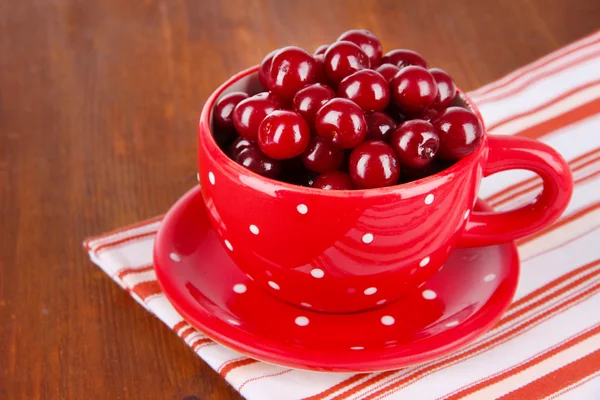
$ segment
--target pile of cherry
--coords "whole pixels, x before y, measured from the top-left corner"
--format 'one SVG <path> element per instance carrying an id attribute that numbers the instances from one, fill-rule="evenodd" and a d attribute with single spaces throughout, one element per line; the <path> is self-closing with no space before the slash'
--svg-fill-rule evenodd
<path id="1" fill-rule="evenodd" d="M 264 58 L 259 68 L 259 78 L 266 91 L 252 96 L 242 92 L 229 93 L 218 101 L 214 110 L 215 137 L 226 138 L 228 155 L 236 162 L 263 176 L 292 183 L 330 190 L 377 188 L 422 178 L 441 170 L 474 151 L 482 139 L 482 126 L 476 115 L 465 107 L 461 107 L 453 79 L 444 71 L 437 68 L 428 69 L 424 58 L 414 51 L 402 49 L 392 50 L 383 56 L 381 43 L 374 34 L 366 30 L 350 30 L 341 35 L 334 44 L 320 46 L 313 55 L 300 48 L 292 46 L 273 51 Z"/>

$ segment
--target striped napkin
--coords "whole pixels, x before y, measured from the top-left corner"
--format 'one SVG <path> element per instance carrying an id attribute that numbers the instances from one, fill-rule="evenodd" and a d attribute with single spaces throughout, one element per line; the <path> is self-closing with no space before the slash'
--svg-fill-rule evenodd
<path id="1" fill-rule="evenodd" d="M 600 239 L 600 30 L 584 38 L 471 93 L 473 100 L 478 104 L 490 133 L 501 135 L 517 135 L 539 139 L 560 151 L 572 168 L 575 184 L 574 195 L 566 212 L 554 225 L 534 235 L 518 241 L 521 263 L 521 277 L 514 302 L 497 326 L 470 345 L 445 357 L 419 365 L 395 371 L 365 374 L 341 374 L 298 371 L 258 362 L 215 343 L 189 325 L 173 308 L 162 293 L 152 267 L 152 247 L 155 234 L 160 224 L 160 217 L 87 240 L 85 246 L 92 260 L 148 310 L 170 327 L 204 360 L 247 399 L 457 399 L 462 398 L 501 399 L 600 399 Z M 526 171 L 510 171 L 493 176 L 483 182 L 480 195 L 497 209 L 509 209 L 529 201 L 541 189 L 541 180 Z"/>

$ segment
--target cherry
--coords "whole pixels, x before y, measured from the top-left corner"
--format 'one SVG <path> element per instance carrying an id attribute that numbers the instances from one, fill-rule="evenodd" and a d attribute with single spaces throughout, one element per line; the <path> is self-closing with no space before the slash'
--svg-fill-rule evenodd
<path id="1" fill-rule="evenodd" d="M 372 70 L 366 69 L 355 72 L 348 76 L 341 81 L 338 87 L 338 96 L 352 100 L 364 110 L 374 110 L 376 111 L 385 109 L 389 103 L 390 97 L 388 83 L 382 75 Z"/>
<path id="2" fill-rule="evenodd" d="M 438 154 L 440 158 L 448 160 L 454 160 L 462 158 L 473 152 L 479 145 L 481 141 L 483 133 L 483 129 L 481 123 L 476 115 L 472 112 L 466 109 L 458 107 L 448 107 L 446 111 L 435 120 L 433 124 L 440 138 L 440 146 Z"/>
<path id="3" fill-rule="evenodd" d="M 434 102 L 434 105 L 421 114 L 420 119 L 424 120 L 428 122 L 433 123 L 441 114 L 444 110 L 444 109 L 433 108 L 438 103 Z"/>
<path id="4" fill-rule="evenodd" d="M 291 100 L 297 91 L 306 85 L 316 82 L 318 76 L 317 63 L 311 54 L 298 47 L 293 46 L 289 46 L 283 48 L 276 53 L 272 60 L 269 77 L 270 90 L 276 95 L 284 100 Z"/>
<path id="5" fill-rule="evenodd" d="M 249 97 L 245 92 L 233 92 L 227 94 L 219 99 L 215 105 L 213 113 L 213 119 L 215 127 L 220 130 L 229 133 L 233 131 L 234 129 L 232 118 L 233 111 L 236 105 Z"/>
<path id="6" fill-rule="evenodd" d="M 409 66 L 400 70 L 390 83 L 390 87 L 392 98 L 395 104 L 408 113 L 412 115 L 418 115 L 432 105 L 436 98 L 437 94 L 437 85 L 432 75 L 425 68 L 414 66 Z"/>
<path id="7" fill-rule="evenodd" d="M 385 54 L 381 61 L 381 64 L 387 64 L 387 63 L 395 65 L 401 69 L 405 67 L 413 65 L 415 66 L 419 66 L 423 68 L 427 68 L 427 64 L 424 58 L 418 53 L 412 50 L 404 49 L 397 49 L 389 52 Z"/>
<path id="8" fill-rule="evenodd" d="M 344 148 L 352 148 L 362 142 L 366 135 L 367 129 L 366 121 L 363 113 L 360 107 L 350 100 L 339 98 L 334 98 L 321 107 L 316 115 L 315 122 L 315 128 L 319 136 L 327 140 L 337 147 Z"/>
<path id="9" fill-rule="evenodd" d="M 335 93 L 329 86 L 317 83 L 305 87 L 297 92 L 293 100 L 293 109 L 303 117 L 308 123 L 313 124 L 315 120 L 316 113 L 327 102 L 335 97 Z"/>
<path id="10" fill-rule="evenodd" d="M 328 83 L 327 77 L 326 77 L 325 73 L 325 69 L 324 62 L 325 58 L 324 54 L 318 54 L 320 55 L 315 55 L 314 57 L 316 64 L 316 78 L 315 82 L 326 84 Z"/>
<path id="11" fill-rule="evenodd" d="M 376 72 L 380 73 L 386 80 L 389 83 L 399 71 L 400 69 L 396 66 L 392 64 L 381 64 L 376 70 Z"/>
<path id="12" fill-rule="evenodd" d="M 365 112 L 365 117 L 367 124 L 367 131 L 366 140 L 378 140 L 387 141 L 393 131 L 396 127 L 396 124 L 392 118 L 388 115 L 382 112 Z"/>
<path id="13" fill-rule="evenodd" d="M 389 105 L 385 111 L 385 112 L 388 116 L 392 117 L 396 124 L 399 124 L 407 120 L 408 118 L 405 112 L 406 111 L 401 110 L 397 105 L 395 105 L 392 100 Z"/>
<path id="14" fill-rule="evenodd" d="M 270 70 L 273 58 L 277 53 L 280 49 L 276 49 L 267 54 L 263 59 L 260 65 L 258 73 L 259 79 L 262 85 L 265 90 L 269 90 L 270 86 L 269 82 Z"/>
<path id="15" fill-rule="evenodd" d="M 346 41 L 342 41 L 331 44 L 325 53 L 325 72 L 327 77 L 336 84 L 349 75 L 359 70 L 371 68 L 368 56 L 356 44 Z"/>
<path id="16" fill-rule="evenodd" d="M 363 189 L 390 186 L 397 183 L 400 175 L 400 168 L 395 154 L 393 150 L 389 145 L 382 141 L 373 140 L 375 141 L 365 141 L 355 148 L 350 156 L 349 171 L 352 182 L 358 187 Z"/>
<path id="17" fill-rule="evenodd" d="M 313 56 L 324 55 L 329 46 L 330 45 L 325 44 L 323 45 L 321 45 L 318 47 L 317 48 L 313 54 Z"/>
<path id="18" fill-rule="evenodd" d="M 435 158 L 433 161 L 423 167 L 417 168 L 413 168 L 406 166 L 402 166 L 402 174 L 401 181 L 404 183 L 410 182 L 424 178 L 435 174 L 446 168 L 445 165 Z"/>
<path id="19" fill-rule="evenodd" d="M 241 136 L 249 140 L 256 140 L 259 126 L 265 117 L 274 111 L 281 108 L 279 101 L 267 93 L 263 92 L 239 102 L 234 109 L 232 119 L 236 130 Z"/>
<path id="20" fill-rule="evenodd" d="M 278 110 L 273 112 L 264 119 L 260 125 L 258 132 L 258 141 L 260 149 L 268 156 L 275 159 L 286 159 L 298 156 L 304 152 L 309 143 L 310 137 L 310 129 L 308 125 L 300 115 L 292 111 L 282 110 Z"/>
<path id="21" fill-rule="evenodd" d="M 234 161 L 248 169 L 260 175 L 274 179 L 278 177 L 281 170 L 281 166 L 279 161 L 270 158 L 263 153 L 259 148 L 257 142 L 250 142 L 240 136 L 230 147 L 229 154 Z"/>
<path id="22" fill-rule="evenodd" d="M 315 179 L 311 185 L 313 188 L 317 188 L 327 190 L 350 190 L 354 188 L 354 186 L 348 174 L 341 171 L 330 171 L 319 176 Z"/>
<path id="23" fill-rule="evenodd" d="M 405 122 L 396 128 L 391 137 L 390 144 L 396 154 L 401 165 L 413 168 L 422 168 L 429 164 L 435 156 L 439 148 L 440 140 L 432 124 L 426 121 L 417 119 Z"/>
<path id="24" fill-rule="evenodd" d="M 382 57 L 382 45 L 378 38 L 371 32 L 365 29 L 353 29 L 343 33 L 336 41 L 346 41 L 354 43 L 361 48 L 369 58 L 371 68 L 374 68 L 379 65 Z"/>
<path id="25" fill-rule="evenodd" d="M 436 82 L 438 90 L 438 94 L 434 103 L 433 107 L 437 109 L 444 109 L 448 107 L 452 102 L 456 94 L 457 89 L 452 79 L 448 73 L 441 69 L 437 68 L 432 68 L 428 70 L 434 78 Z"/>
<path id="26" fill-rule="evenodd" d="M 334 170 L 339 169 L 344 160 L 344 153 L 343 149 L 335 147 L 320 137 L 314 137 L 305 151 L 302 156 L 303 163 L 306 168 L 314 172 L 323 173 Z"/>

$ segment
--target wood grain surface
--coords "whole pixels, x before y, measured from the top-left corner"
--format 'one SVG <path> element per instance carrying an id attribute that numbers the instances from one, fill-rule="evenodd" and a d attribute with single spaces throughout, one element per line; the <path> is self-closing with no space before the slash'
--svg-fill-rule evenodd
<path id="1" fill-rule="evenodd" d="M 101 0 L 1 0 L 0 5 L 0 399 L 238 399 L 238 395 L 168 328 L 140 307 L 95 266 L 90 263 L 80 244 L 84 238 L 162 213 L 195 182 L 196 123 L 204 101 L 221 82 L 234 73 L 258 62 L 270 50 L 290 43 L 312 49 L 332 41 L 346 29 L 362 26 L 378 34 L 385 48 L 406 47 L 420 51 L 432 65 L 448 70 L 461 88 L 469 91 L 599 28 L 600 2 L 596 0 L 476 1 L 316 1 Z"/>

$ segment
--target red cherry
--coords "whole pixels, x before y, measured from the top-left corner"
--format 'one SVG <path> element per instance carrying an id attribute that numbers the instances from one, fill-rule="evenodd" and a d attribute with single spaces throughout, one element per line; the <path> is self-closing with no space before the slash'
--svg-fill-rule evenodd
<path id="1" fill-rule="evenodd" d="M 366 121 L 363 113 L 360 107 L 350 100 L 339 98 L 334 98 L 321 107 L 321 109 L 317 112 L 315 120 L 315 127 L 318 135 L 330 142 L 337 147 L 344 148 L 352 148 L 362 142 L 366 135 L 367 127 Z"/>
<path id="2" fill-rule="evenodd" d="M 388 115 L 382 112 L 378 112 L 365 112 L 365 117 L 367 124 L 367 131 L 366 140 L 378 140 L 387 141 L 396 127 L 396 124 L 392 118 Z"/>
<path id="3" fill-rule="evenodd" d="M 291 100 L 297 91 L 306 85 L 316 82 L 318 76 L 317 67 L 317 63 L 311 54 L 298 47 L 289 46 L 281 49 L 273 58 L 269 75 L 270 89 L 277 96 L 284 100 Z"/>
<path id="4" fill-rule="evenodd" d="M 339 169 L 344 160 L 344 150 L 339 148 L 335 147 L 320 137 L 313 137 L 308 147 L 302 156 L 302 160 L 305 167 L 313 172 L 322 173 L 334 170 Z"/>
<path id="5" fill-rule="evenodd" d="M 343 33 L 336 41 L 346 41 L 354 43 L 362 49 L 369 58 L 371 68 L 374 68 L 379 65 L 382 57 L 382 45 L 378 38 L 371 32 L 365 29 L 353 29 Z"/>
<path id="6" fill-rule="evenodd" d="M 427 68 L 427 64 L 424 58 L 418 53 L 412 50 L 404 49 L 397 49 L 389 52 L 382 58 L 381 63 L 386 65 L 387 63 L 395 65 L 401 69 L 408 66 L 419 66 L 423 68 Z"/>
<path id="7" fill-rule="evenodd" d="M 305 87 L 297 92 L 293 100 L 293 109 L 302 116 L 308 123 L 312 124 L 314 123 L 317 111 L 326 103 L 335 97 L 335 93 L 329 86 L 317 83 Z"/>
<path id="8" fill-rule="evenodd" d="M 219 99 L 215 105 L 213 113 L 213 119 L 216 130 L 217 129 L 228 133 L 233 132 L 234 129 L 232 117 L 233 111 L 236 105 L 249 97 L 245 92 L 233 92 L 227 94 Z"/>
<path id="9" fill-rule="evenodd" d="M 411 115 L 418 115 L 426 110 L 435 101 L 437 94 L 437 85 L 432 75 L 425 68 L 414 66 L 402 68 L 392 80 L 390 84 L 390 88 L 393 101 L 401 109 Z"/>
<path id="10" fill-rule="evenodd" d="M 362 189 L 375 188 L 395 185 L 398 181 L 400 173 L 400 168 L 393 149 L 383 141 L 366 141 L 355 148 L 350 156 L 349 171 L 352 182 L 358 187 Z"/>
<path id="11" fill-rule="evenodd" d="M 308 145 L 310 138 L 310 129 L 308 125 L 300 115 L 292 111 L 282 110 L 278 110 L 273 112 L 264 119 L 260 125 L 258 132 L 258 141 L 260 149 L 268 156 L 275 159 L 286 159 L 298 156 L 303 153 Z"/>
<path id="12" fill-rule="evenodd" d="M 348 76 L 341 81 L 338 87 L 338 96 L 352 100 L 364 110 L 374 110 L 376 111 L 385 109 L 389 103 L 390 97 L 388 83 L 382 75 L 372 70 L 365 69 L 354 73 Z"/>
<path id="13" fill-rule="evenodd" d="M 260 175 L 274 179 L 279 176 L 281 169 L 280 163 L 278 160 L 274 160 L 265 155 L 259 148 L 257 142 L 250 142 L 240 136 L 230 147 L 229 154 L 234 161 L 252 171 Z"/>
<path id="14" fill-rule="evenodd" d="M 263 59 L 260 65 L 258 73 L 259 79 L 264 89 L 265 90 L 269 90 L 269 86 L 270 86 L 269 82 L 270 70 L 273 58 L 277 53 L 280 49 L 276 49 L 267 54 Z"/>
<path id="15" fill-rule="evenodd" d="M 324 55 L 329 46 L 330 45 L 325 44 L 323 45 L 321 45 L 318 47 L 317 48 L 313 54 L 313 56 Z"/>
<path id="16" fill-rule="evenodd" d="M 354 188 L 354 186 L 348 174 L 340 171 L 331 171 L 318 176 L 311 185 L 313 188 L 317 188 L 325 190 L 350 190 Z"/>
<path id="17" fill-rule="evenodd" d="M 423 168 L 431 162 L 439 149 L 440 140 L 432 124 L 423 120 L 411 120 L 405 122 L 396 128 L 392 135 L 390 144 L 396 154 L 401 165 L 413 168 Z"/>
<path id="18" fill-rule="evenodd" d="M 337 84 L 347 76 L 357 71 L 370 68 L 370 64 L 368 56 L 356 44 L 346 41 L 342 41 L 330 45 L 325 54 L 325 72 L 328 79 Z"/>
<path id="19" fill-rule="evenodd" d="M 434 159 L 433 161 L 423 167 L 419 168 L 413 168 L 406 166 L 402 166 L 402 173 L 401 182 L 405 183 L 410 182 L 424 178 L 435 174 L 445 169 L 445 165 L 438 160 L 439 159 Z"/>
<path id="20" fill-rule="evenodd" d="M 448 107 L 446 111 L 435 120 L 433 124 L 440 138 L 440 146 L 438 156 L 443 159 L 450 160 L 456 160 L 464 157 L 473 152 L 480 144 L 483 134 L 483 129 L 481 123 L 476 115 L 472 112 L 466 109 L 458 107 Z"/>
<path id="21" fill-rule="evenodd" d="M 328 81 L 325 73 L 324 58 L 324 54 L 318 54 L 320 55 L 315 55 L 314 57 L 316 64 L 316 78 L 315 82 L 326 84 L 328 83 Z"/>
<path id="22" fill-rule="evenodd" d="M 407 120 L 408 118 L 405 112 L 406 111 L 401 110 L 397 105 L 395 105 L 392 100 L 389 105 L 385 111 L 386 114 L 392 118 L 397 123 L 395 124 L 399 124 Z"/>
<path id="23" fill-rule="evenodd" d="M 281 104 L 274 98 L 265 92 L 240 101 L 234 109 L 232 118 L 234 126 L 240 135 L 249 140 L 256 140 L 259 126 L 265 117 L 274 111 L 281 108 Z"/>
<path id="24" fill-rule="evenodd" d="M 383 76 L 388 83 L 390 82 L 399 71 L 400 69 L 396 66 L 392 64 L 382 64 L 375 70 Z"/>
<path id="25" fill-rule="evenodd" d="M 448 107 L 452 102 L 456 94 L 457 89 L 452 79 L 448 73 L 441 69 L 437 68 L 432 68 L 428 70 L 434 78 L 436 82 L 438 90 L 438 94 L 434 103 L 433 107 L 437 109 L 444 109 Z"/>

